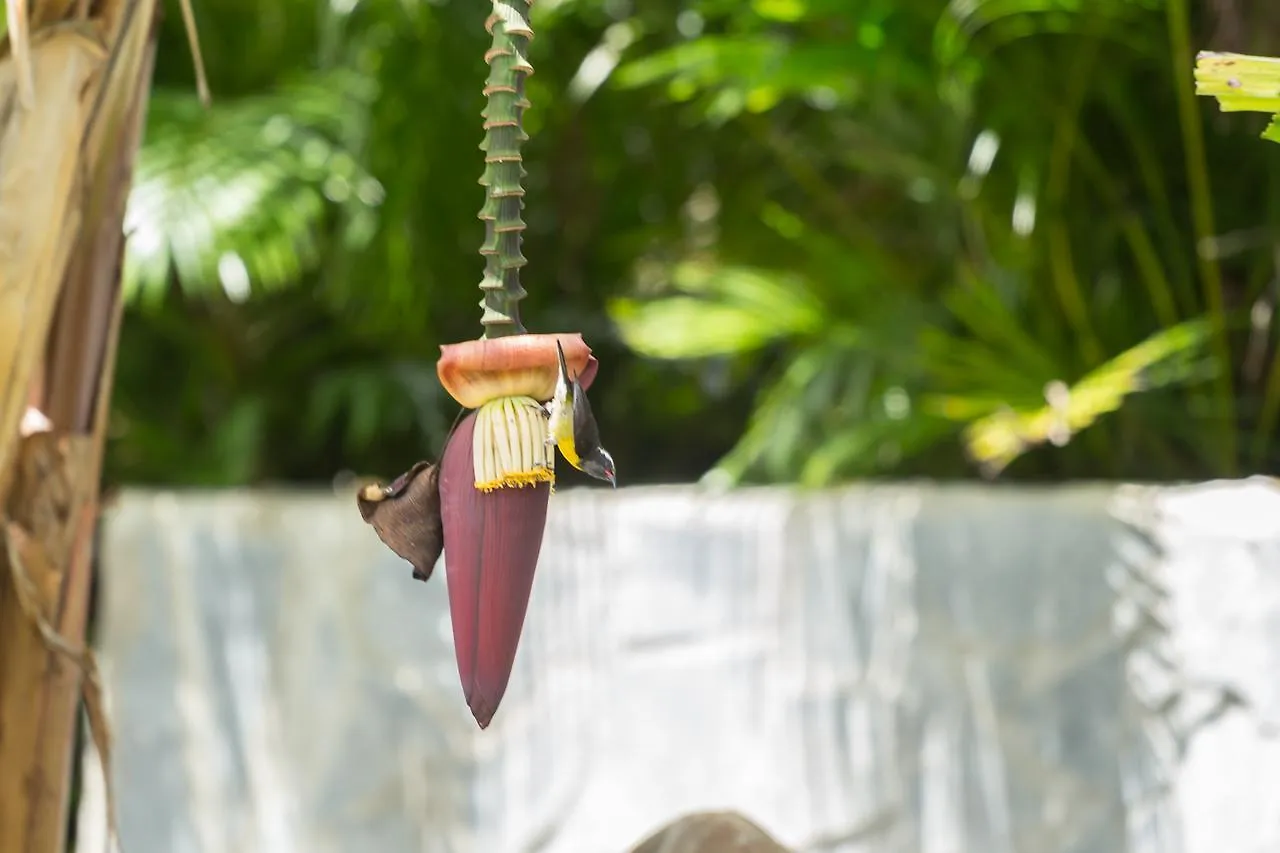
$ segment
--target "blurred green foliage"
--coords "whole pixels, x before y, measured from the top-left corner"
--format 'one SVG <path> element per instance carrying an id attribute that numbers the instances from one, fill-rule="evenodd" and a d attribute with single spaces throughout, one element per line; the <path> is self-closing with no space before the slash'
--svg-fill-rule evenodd
<path id="1" fill-rule="evenodd" d="M 1271 52 L 1280 11 L 1266 3 L 1197 4 L 1167 0 L 538 0 L 529 89 L 525 324 L 533 331 L 581 330 L 603 363 L 592 399 L 625 483 L 692 479 L 713 469 L 721 479 L 823 484 L 859 476 L 1182 479 L 1270 469 L 1279 461 L 1280 367 L 1273 317 L 1277 292 L 1277 157 L 1256 139 L 1265 117 L 1220 114 L 1192 88 L 1197 48 Z M 438 344 L 479 336 L 481 117 L 487 4 L 476 0 L 226 0 L 196 5 L 215 106 L 199 109 L 180 15 L 166 19 L 149 124 L 130 208 L 129 294 L 108 463 L 114 480 L 211 485 L 324 480 L 344 469 L 387 476 L 437 452 L 455 410 L 434 379 Z"/>

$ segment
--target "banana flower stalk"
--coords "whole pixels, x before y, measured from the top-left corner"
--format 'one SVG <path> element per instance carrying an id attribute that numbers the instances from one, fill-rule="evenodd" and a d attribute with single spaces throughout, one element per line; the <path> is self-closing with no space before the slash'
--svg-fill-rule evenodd
<path id="1" fill-rule="evenodd" d="M 484 260 L 482 338 L 444 346 L 436 369 L 442 385 L 464 409 L 470 409 L 449 435 L 438 467 L 422 461 L 388 486 L 368 485 L 356 495 L 361 514 L 389 548 L 413 565 L 413 577 L 426 581 L 443 551 L 457 666 L 466 700 L 479 727 L 488 727 L 507 688 L 525 618 L 555 478 L 554 454 L 543 404 L 552 398 L 558 374 L 557 340 L 563 349 L 566 363 L 585 391 L 599 366 L 579 333 L 528 334 L 520 322 L 517 303 L 526 295 L 518 280 L 526 261 L 521 252 L 523 194 L 520 146 L 527 138 L 520 125 L 527 106 L 523 81 L 533 71 L 527 60 L 529 0 L 495 0 L 486 25 L 492 36 L 484 116 L 485 203 L 479 214 L 487 229 L 480 253 Z"/>
<path id="2" fill-rule="evenodd" d="M 443 453 L 439 483 L 448 591 L 457 665 L 467 703 L 481 729 L 488 726 L 506 690 L 524 622 L 540 552 L 554 476 L 553 447 L 547 444 L 547 421 L 540 404 L 550 399 L 558 368 L 554 342 L 559 338 L 572 369 L 580 371 L 584 385 L 594 378 L 596 362 L 580 335 L 524 335 L 445 346 L 438 370 L 443 384 L 455 398 L 476 405 L 476 410 L 463 418 Z"/>

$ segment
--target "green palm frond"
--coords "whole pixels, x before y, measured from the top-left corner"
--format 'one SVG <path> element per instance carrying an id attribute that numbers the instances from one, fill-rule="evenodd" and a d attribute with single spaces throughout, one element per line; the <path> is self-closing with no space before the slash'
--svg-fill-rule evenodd
<path id="1" fill-rule="evenodd" d="M 689 262 L 677 265 L 672 272 L 672 283 L 678 294 L 654 300 L 619 299 L 610 304 L 610 312 L 626 343 L 636 351 L 653 357 L 675 359 L 744 354 L 756 350 L 773 341 L 819 331 L 824 323 L 824 306 L 809 292 L 807 283 L 796 276 L 772 271 Z"/>
<path id="2" fill-rule="evenodd" d="M 731 484 L 749 479 L 800 483 L 812 487 L 826 486 L 846 478 L 882 473 L 917 455 L 959 429 L 958 425 L 915 406 L 911 390 L 901 384 L 901 379 L 854 336 L 830 335 L 808 342 L 792 354 L 777 377 L 761 391 L 747 429 L 737 445 L 717 463 L 710 476 Z"/>
<path id="3" fill-rule="evenodd" d="M 1129 395 L 1186 380 L 1192 375 L 1191 360 L 1202 351 L 1210 337 L 1211 326 L 1206 320 L 1194 320 L 1162 330 L 1092 371 L 1071 387 L 1059 382 L 1048 383 L 1044 392 L 1045 404 L 1016 410 L 1003 406 L 969 424 L 964 435 L 967 450 L 989 474 L 998 472 L 1028 449 L 1047 441 L 1060 446 L 1107 414 L 1118 410 Z M 931 405 L 941 410 L 957 411 L 955 401 L 933 400 Z"/>
<path id="4" fill-rule="evenodd" d="M 935 56 L 945 65 L 950 65 L 970 55 L 973 42 L 981 36 L 984 50 L 989 51 L 1003 44 L 1038 34 L 1080 34 L 1109 38 L 1121 43 L 1134 44 L 1134 31 L 1124 25 L 1133 21 L 1136 16 L 1159 11 L 1163 0 L 1110 0 L 1106 2 L 1082 3 L 1077 0 L 951 0 L 946 13 L 939 18 L 934 41 Z"/>
<path id="5" fill-rule="evenodd" d="M 325 217 L 340 206 L 367 218 L 382 200 L 382 186 L 364 170 L 351 143 L 373 94 L 371 82 L 357 74 L 341 71 L 318 73 L 276 91 L 203 108 L 193 95 L 158 91 L 152 97 L 146 142 L 140 153 L 126 220 L 129 237 L 125 274 L 128 297 L 146 302 L 162 296 L 174 276 L 185 291 L 203 292 L 219 288 L 239 302 L 254 288 L 268 289 L 298 282 L 301 273 L 316 262 Z"/>

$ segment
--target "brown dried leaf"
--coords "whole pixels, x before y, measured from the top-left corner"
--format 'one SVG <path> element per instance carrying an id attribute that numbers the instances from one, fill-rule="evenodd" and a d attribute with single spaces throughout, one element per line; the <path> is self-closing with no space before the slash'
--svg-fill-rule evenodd
<path id="1" fill-rule="evenodd" d="M 119 838 L 112 766 L 112 736 L 108 717 L 106 713 L 100 673 L 92 650 L 86 649 L 82 661 L 84 669 L 83 698 L 90 732 L 103 777 L 108 829 L 108 840 L 119 844 Z"/>
<path id="2" fill-rule="evenodd" d="M 52 562 L 43 544 L 33 537 L 22 525 L 3 518 L 3 534 L 5 549 L 5 561 L 8 565 L 20 610 L 30 620 L 51 650 L 62 654 L 79 663 L 81 653 L 74 644 L 59 633 L 48 617 L 42 600 L 47 597 L 40 586 L 42 580 L 47 587 L 58 578 L 58 571 Z"/>
<path id="3" fill-rule="evenodd" d="M 412 577 L 427 582 L 445 546 L 440 510 L 439 468 L 428 462 L 420 462 L 387 486 L 368 485 L 357 493 L 357 502 L 362 518 L 373 527 L 382 541 L 395 553 L 414 567 Z"/>
<path id="4" fill-rule="evenodd" d="M 7 22 L 8 37 L 16 70 L 19 99 L 24 109 L 30 110 L 35 108 L 35 100 L 32 63 L 30 52 L 30 31 L 26 0 L 10 1 L 5 6 Z"/>
<path id="5" fill-rule="evenodd" d="M 99 759 L 104 785 L 108 839 L 118 842 L 114 782 L 112 770 L 112 737 L 104 705 L 101 679 L 95 656 L 91 649 L 78 647 L 58 632 L 46 616 L 38 600 L 40 594 L 32 573 L 44 578 L 56 573 L 42 544 L 30 536 L 20 524 L 4 519 L 3 527 L 8 563 L 21 611 L 34 624 L 50 651 L 63 655 L 83 672 L 82 695 L 92 740 Z"/>
<path id="6" fill-rule="evenodd" d="M 208 108 L 212 102 L 199 40 L 198 32 L 191 0 L 180 0 L 180 7 L 193 61 L 198 97 L 203 107 Z"/>

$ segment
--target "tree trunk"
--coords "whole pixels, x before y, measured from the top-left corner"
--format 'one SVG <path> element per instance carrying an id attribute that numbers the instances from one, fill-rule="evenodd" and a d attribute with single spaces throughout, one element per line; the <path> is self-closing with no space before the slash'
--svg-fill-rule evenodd
<path id="1" fill-rule="evenodd" d="M 0 52 L 0 543 L 0 838 L 4 853 L 60 853 L 64 849 L 75 727 L 87 657 L 84 644 L 99 477 L 121 307 L 120 282 L 124 210 L 150 88 L 158 9 L 154 0 L 35 0 L 27 34 L 20 14 L 9 11 L 9 39 Z"/>

